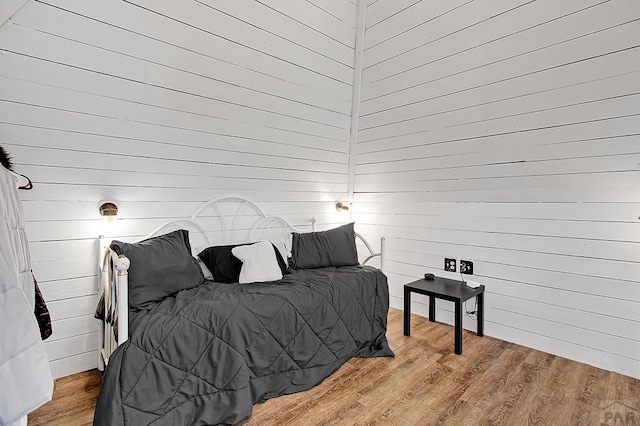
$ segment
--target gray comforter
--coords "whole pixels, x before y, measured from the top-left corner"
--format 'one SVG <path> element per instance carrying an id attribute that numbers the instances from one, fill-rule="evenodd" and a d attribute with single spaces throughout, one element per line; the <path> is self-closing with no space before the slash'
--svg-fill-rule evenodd
<path id="1" fill-rule="evenodd" d="M 107 368 L 95 415 L 94 425 L 192 425 L 234 423 L 251 416 L 253 403 L 308 389 L 322 381 L 352 357 L 394 356 L 385 337 L 389 297 L 386 276 L 380 271 L 367 265 L 294 271 L 278 282 L 255 284 L 218 284 L 209 282 L 167 298 L 149 310 L 133 314 L 130 321 L 130 339 L 113 353 Z"/>

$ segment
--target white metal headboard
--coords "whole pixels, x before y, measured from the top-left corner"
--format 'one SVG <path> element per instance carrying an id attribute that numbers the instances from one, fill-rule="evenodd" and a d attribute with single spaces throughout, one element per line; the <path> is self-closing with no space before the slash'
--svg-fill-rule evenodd
<path id="1" fill-rule="evenodd" d="M 293 232 L 306 232 L 292 225 L 284 218 L 277 216 L 267 216 L 257 204 L 247 199 L 236 196 L 223 196 L 206 202 L 200 207 L 195 212 L 189 219 L 178 219 L 165 222 L 143 238 L 145 239 L 171 231 L 174 226 L 187 225 L 194 229 L 204 237 L 203 245 L 222 244 L 256 241 L 266 239 L 272 229 L 277 228 L 279 232 L 279 239 L 284 239 L 290 244 L 289 239 L 285 238 L 286 234 Z M 376 257 L 380 256 L 380 269 L 384 270 L 384 250 L 385 240 L 382 238 L 380 252 L 375 252 L 367 240 L 360 234 L 356 232 L 356 236 L 365 246 L 369 252 L 367 257 L 361 262 L 364 264 Z M 208 209 L 213 210 L 214 215 L 210 217 L 219 222 L 222 238 L 216 241 L 212 236 L 212 230 L 208 231 L 201 223 Z M 247 229 L 244 238 L 239 238 L 238 233 L 240 229 L 239 222 L 241 218 L 246 217 L 245 212 L 247 208 L 251 210 L 255 218 Z M 316 230 L 316 217 L 310 217 L 311 232 Z M 225 210 L 224 205 L 228 205 L 234 209 L 230 212 Z M 198 244 L 191 244 L 195 248 Z"/>
<path id="2" fill-rule="evenodd" d="M 144 239 L 165 233 L 180 225 L 189 225 L 191 231 L 195 230 L 203 236 L 203 243 L 207 245 L 218 244 L 225 244 L 266 239 L 272 230 L 277 229 L 283 239 L 286 234 L 292 232 L 306 232 L 292 225 L 284 218 L 277 216 L 267 216 L 258 205 L 247 199 L 235 196 L 224 196 L 205 202 L 189 219 L 177 219 L 166 222 L 159 226 L 147 235 Z M 212 222 L 217 222 L 219 229 L 208 229 L 203 223 L 207 217 Z M 315 231 L 316 220 L 313 216 L 309 221 L 312 231 Z M 248 222 L 243 229 L 240 225 L 240 222 L 244 217 Z M 242 229 L 246 233 L 242 238 L 237 235 Z M 210 216 L 206 214 L 207 210 L 212 210 L 214 214 Z M 220 238 L 213 238 L 216 231 L 220 234 Z M 248 214 L 246 209 L 250 210 Z"/>

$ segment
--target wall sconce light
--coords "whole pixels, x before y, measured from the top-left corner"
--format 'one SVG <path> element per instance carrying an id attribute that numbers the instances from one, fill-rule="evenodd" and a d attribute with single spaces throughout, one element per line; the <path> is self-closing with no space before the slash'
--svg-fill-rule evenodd
<path id="1" fill-rule="evenodd" d="M 336 211 L 341 212 L 349 212 L 350 209 L 349 204 L 350 203 L 337 202 L 336 205 Z"/>
<path id="2" fill-rule="evenodd" d="M 110 222 L 117 220 L 118 208 L 114 203 L 109 202 L 105 202 L 100 206 L 99 211 L 102 218 Z"/>

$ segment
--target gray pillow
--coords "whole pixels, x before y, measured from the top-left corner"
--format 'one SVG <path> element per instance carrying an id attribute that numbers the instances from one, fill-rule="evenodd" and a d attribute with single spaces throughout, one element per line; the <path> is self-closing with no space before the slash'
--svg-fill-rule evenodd
<path id="1" fill-rule="evenodd" d="M 118 255 L 123 254 L 129 258 L 131 265 L 128 272 L 129 288 L 129 308 L 134 309 L 146 308 L 151 304 L 160 301 L 164 298 L 185 289 L 191 288 L 201 284 L 205 279 L 197 261 L 191 254 L 188 230 L 178 230 L 170 233 L 148 239 L 135 243 L 127 243 L 115 240 L 111 243 L 111 247 Z"/>
<path id="2" fill-rule="evenodd" d="M 358 261 L 357 251 L 355 241 L 354 223 L 350 223 L 339 227 L 325 231 L 306 233 L 293 233 L 291 265 L 293 269 L 307 269 L 334 266 L 333 267 L 357 265 Z"/>

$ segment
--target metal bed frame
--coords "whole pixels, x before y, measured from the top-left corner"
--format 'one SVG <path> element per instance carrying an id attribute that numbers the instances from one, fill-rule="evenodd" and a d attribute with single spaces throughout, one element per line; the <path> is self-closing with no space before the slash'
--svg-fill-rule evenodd
<path id="1" fill-rule="evenodd" d="M 185 227 L 190 230 L 190 238 L 194 247 L 194 239 L 200 238 L 198 246 L 204 247 L 216 244 L 220 245 L 261 240 L 274 235 L 284 239 L 292 232 L 304 232 L 279 216 L 268 216 L 253 202 L 242 197 L 226 196 L 209 200 L 198 208 L 194 214 L 188 218 L 171 220 L 162 224 L 142 239 L 145 239 Z M 128 340 L 128 270 L 130 266 L 129 258 L 119 256 L 109 248 L 111 240 L 101 236 L 99 240 L 100 261 L 99 266 L 99 292 L 104 295 L 104 321 L 99 321 L 98 330 L 98 368 L 102 371 L 108 364 L 110 356 L 117 347 Z M 361 264 L 365 264 L 373 258 L 380 257 L 380 269 L 384 271 L 385 257 L 385 237 L 380 238 L 380 252 L 375 252 L 367 240 L 357 232 L 355 237 L 366 247 L 368 254 Z M 218 223 L 219 229 L 207 230 L 202 218 L 208 219 L 208 225 Z M 312 217 L 309 222 L 312 231 L 315 231 L 316 218 Z M 212 210 L 213 215 L 207 215 L 207 210 Z M 247 223 L 239 225 L 242 220 Z M 244 236 L 238 236 L 242 231 Z"/>

